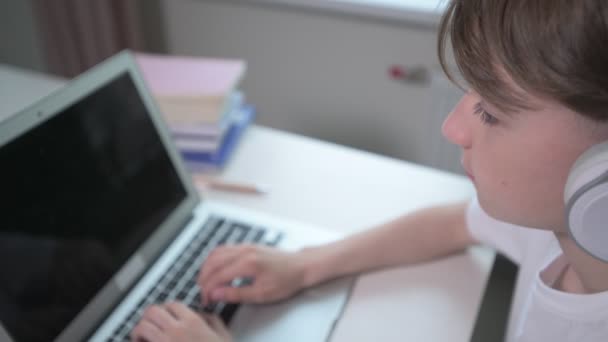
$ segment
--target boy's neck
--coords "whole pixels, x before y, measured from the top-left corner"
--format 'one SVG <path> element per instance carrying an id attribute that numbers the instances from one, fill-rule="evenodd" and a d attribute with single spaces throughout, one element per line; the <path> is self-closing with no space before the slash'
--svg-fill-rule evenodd
<path id="1" fill-rule="evenodd" d="M 564 280 L 565 282 L 574 283 L 582 287 L 583 292 L 588 294 L 608 291 L 608 263 L 602 261 L 590 255 L 581 249 L 571 237 L 565 233 L 555 233 L 565 257 L 571 269 L 570 274 Z M 567 283 L 560 287 L 564 290 L 569 292 Z"/>

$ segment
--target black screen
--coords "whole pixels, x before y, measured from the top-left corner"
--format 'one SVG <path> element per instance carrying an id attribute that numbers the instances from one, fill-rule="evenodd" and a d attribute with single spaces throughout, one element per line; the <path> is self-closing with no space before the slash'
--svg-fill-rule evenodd
<path id="1" fill-rule="evenodd" d="M 17 341 L 52 341 L 109 280 L 133 252 L 186 196 L 186 191 L 177 174 L 131 78 L 125 73 L 37 127 L 0 148 L 0 190 L 1 194 L 0 253 L 0 320 Z"/>

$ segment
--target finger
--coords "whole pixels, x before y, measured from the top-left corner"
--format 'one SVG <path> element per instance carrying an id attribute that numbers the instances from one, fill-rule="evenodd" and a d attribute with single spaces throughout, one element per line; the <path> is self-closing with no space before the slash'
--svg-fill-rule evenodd
<path id="1" fill-rule="evenodd" d="M 164 305 L 168 312 L 175 317 L 180 321 L 187 321 L 192 319 L 195 317 L 199 317 L 197 314 L 184 304 L 180 302 L 170 302 Z"/>
<path id="2" fill-rule="evenodd" d="M 160 330 L 165 331 L 171 327 L 175 325 L 176 319 L 167 311 L 161 306 L 157 305 L 152 305 L 145 309 L 142 319 L 145 319 L 159 328 Z"/>
<path id="3" fill-rule="evenodd" d="M 214 291 L 214 295 L 219 298 L 218 301 L 228 302 L 233 303 L 240 303 L 244 302 L 255 303 L 260 303 L 268 299 L 264 298 L 258 289 L 252 286 L 240 287 L 223 286 L 215 289 Z"/>
<path id="4" fill-rule="evenodd" d="M 167 338 L 165 334 L 159 328 L 159 327 L 147 320 L 142 319 L 135 327 L 131 332 L 131 340 L 134 341 L 159 342 L 166 342 Z"/>
<path id="5" fill-rule="evenodd" d="M 213 250 L 203 264 L 197 280 L 197 282 L 201 288 L 204 288 L 205 286 L 216 272 L 237 260 L 244 253 L 244 249 L 242 248 L 231 246 L 230 247 L 222 246 Z M 204 304 L 207 304 L 209 298 L 207 297 L 204 291 L 202 299 Z"/>
<path id="6" fill-rule="evenodd" d="M 219 270 L 225 267 L 235 261 L 249 254 L 255 253 L 255 247 L 252 245 L 243 244 L 245 245 L 231 246 L 221 246 L 212 251 L 202 266 L 201 271 L 198 278 L 203 281 Z"/>
<path id="7" fill-rule="evenodd" d="M 243 248 L 239 249 L 238 254 L 236 254 L 234 259 L 229 263 L 224 264 L 216 269 L 213 273 L 209 272 L 205 277 L 206 277 L 199 285 L 203 291 L 203 295 L 207 301 L 212 301 L 215 299 L 209 297 L 210 293 L 213 288 L 221 285 L 222 286 L 236 278 L 241 277 L 245 277 L 253 273 L 255 263 L 250 262 L 255 259 L 255 251 L 252 246 L 244 246 Z M 245 264 L 251 264 L 251 267 L 247 267 Z"/>
<path id="8" fill-rule="evenodd" d="M 167 304 L 167 309 L 171 311 L 175 315 L 180 318 L 178 319 L 183 325 L 191 327 L 195 327 L 196 329 L 205 333 L 208 332 L 213 331 L 213 328 L 211 328 L 209 322 L 202 315 L 198 313 L 193 311 L 185 305 L 181 303 L 177 302 L 172 302 Z"/>
<path id="9" fill-rule="evenodd" d="M 228 334 L 228 330 L 226 326 L 219 316 L 216 315 L 204 314 L 205 321 L 207 322 L 213 331 L 222 336 L 227 336 Z"/>
<path id="10" fill-rule="evenodd" d="M 257 266 L 248 260 L 241 259 L 236 262 L 217 272 L 207 283 L 203 285 L 203 292 L 206 292 L 208 297 L 210 297 L 211 301 L 221 301 L 225 300 L 220 296 L 221 293 L 216 289 L 225 287 L 231 283 L 235 278 L 253 278 L 256 272 Z M 248 288 L 252 286 L 244 286 Z"/>

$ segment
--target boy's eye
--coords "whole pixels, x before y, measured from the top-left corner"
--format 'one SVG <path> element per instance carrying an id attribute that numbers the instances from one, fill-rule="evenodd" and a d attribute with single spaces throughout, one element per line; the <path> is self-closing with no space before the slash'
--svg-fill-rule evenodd
<path id="1" fill-rule="evenodd" d="M 498 119 L 491 114 L 486 111 L 481 105 L 481 103 L 477 103 L 474 107 L 474 114 L 479 116 L 479 117 L 483 124 L 489 125 L 490 126 L 494 125 L 498 123 Z"/>

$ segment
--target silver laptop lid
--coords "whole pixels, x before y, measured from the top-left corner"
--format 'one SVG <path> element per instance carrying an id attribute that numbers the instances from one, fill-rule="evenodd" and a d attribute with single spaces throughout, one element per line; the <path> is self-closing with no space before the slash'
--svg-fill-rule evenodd
<path id="1" fill-rule="evenodd" d="M 142 274 L 188 220 L 199 198 L 175 148 L 153 100 L 145 86 L 132 57 L 128 52 L 122 52 L 75 79 L 65 87 L 0 124 L 0 153 L 2 201 L 2 222 L 0 230 L 0 319 L 4 331 L 0 331 L 0 339 L 7 334 L 17 341 L 74 341 L 84 339 Z"/>

